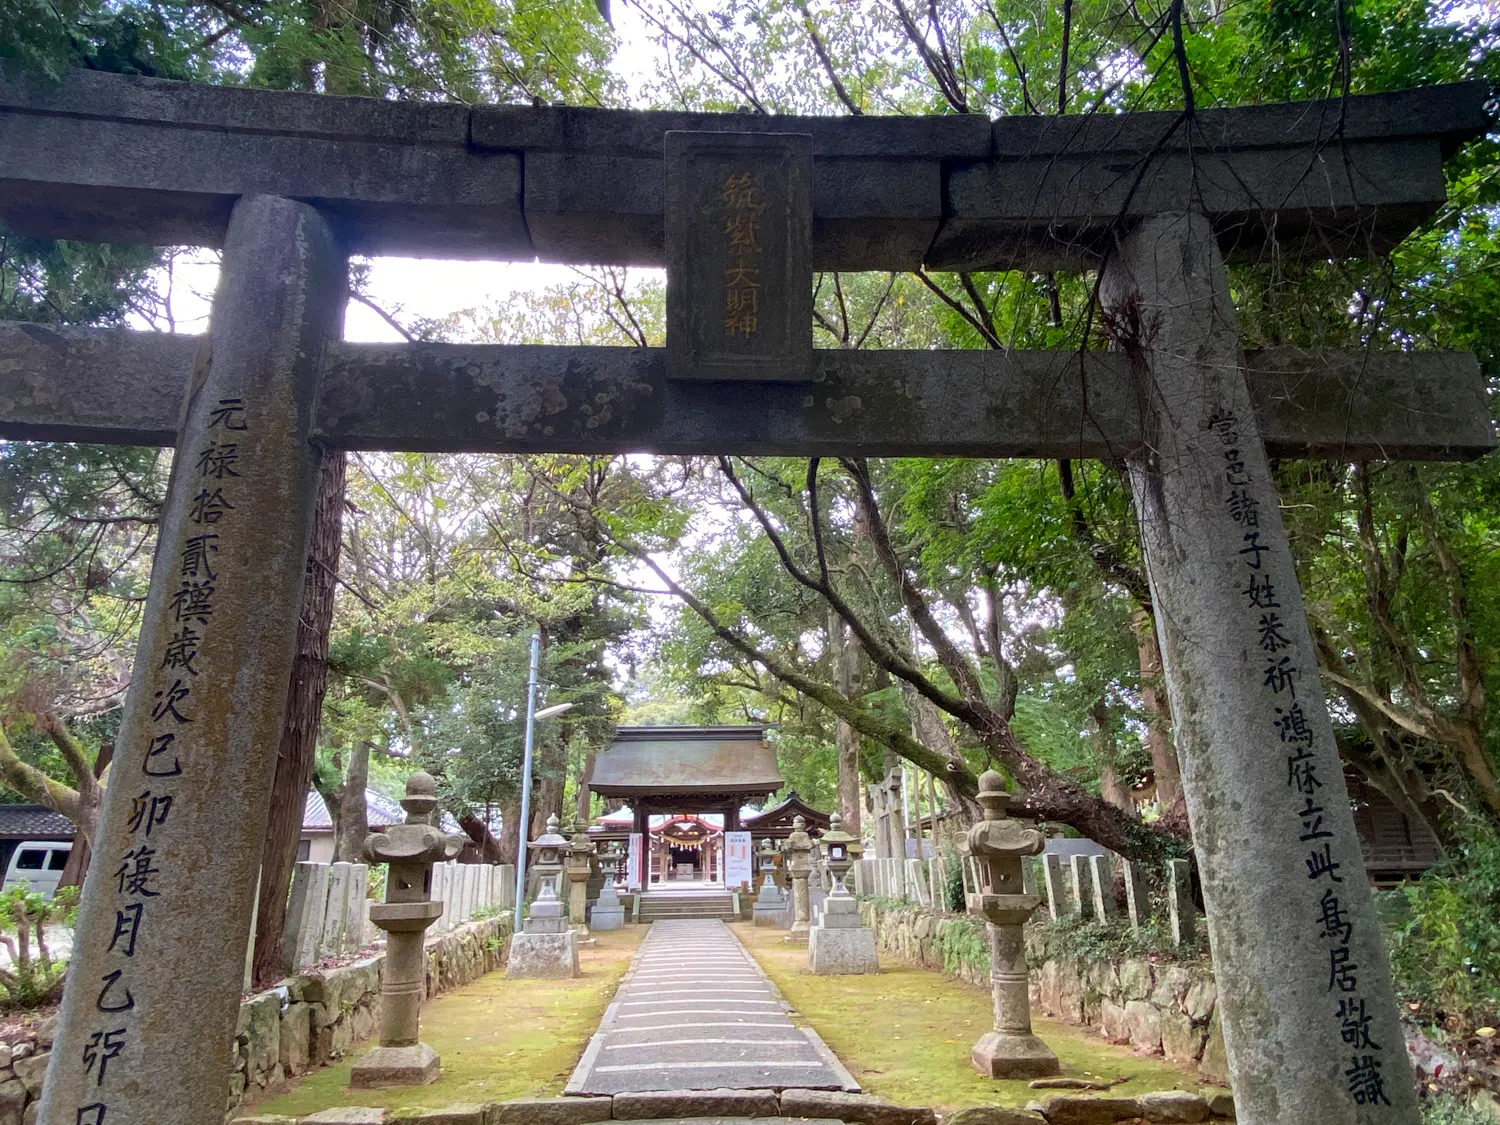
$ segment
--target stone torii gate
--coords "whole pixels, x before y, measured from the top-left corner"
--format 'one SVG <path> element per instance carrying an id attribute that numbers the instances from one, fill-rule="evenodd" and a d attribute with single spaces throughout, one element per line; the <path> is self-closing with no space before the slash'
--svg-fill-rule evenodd
<path id="1" fill-rule="evenodd" d="M 1334 101 L 1171 114 L 1037 118 L 801 118 L 396 103 L 219 88 L 81 72 L 46 90 L 0 84 L 0 218 L 24 233 L 101 241 L 222 246 L 223 269 L 206 338 L 12 324 L 0 327 L 0 437 L 177 446 L 134 672 L 41 1109 L 41 1125 L 196 1125 L 221 1119 L 250 913 L 292 651 L 319 449 L 1120 457 L 1132 472 L 1216 961 L 1226 1050 L 1240 1119 L 1258 1125 L 1416 1121 L 1411 1076 L 1267 455 L 1417 458 L 1474 457 L 1494 445 L 1477 364 L 1459 354 L 1241 352 L 1223 262 L 1276 256 L 1325 258 L 1385 252 L 1443 201 L 1442 157 L 1486 126 L 1478 84 Z M 669 266 L 667 349 L 348 344 L 338 340 L 348 252 Z M 1101 295 L 1126 347 L 1109 354 L 813 351 L 809 315 L 812 270 L 907 269 L 1103 269 Z"/>

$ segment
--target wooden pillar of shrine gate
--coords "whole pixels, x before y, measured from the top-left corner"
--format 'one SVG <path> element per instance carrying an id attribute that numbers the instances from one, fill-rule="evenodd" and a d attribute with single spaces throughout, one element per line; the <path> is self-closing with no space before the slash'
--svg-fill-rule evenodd
<path id="1" fill-rule="evenodd" d="M 1144 452 L 1129 463 L 1170 695 L 1184 790 L 1198 858 L 1218 986 L 1218 1004 L 1238 1120 L 1247 1125 L 1333 1125 L 1416 1122 L 1418 1110 L 1394 995 L 1276 492 L 1244 377 L 1236 321 L 1221 255 L 1208 222 L 1200 215 L 1164 215 L 1146 221 L 1121 241 L 1105 268 L 1102 290 L 1113 340 L 1130 354 L 1143 419 Z"/>
<path id="2" fill-rule="evenodd" d="M 315 504 L 318 459 L 308 442 L 324 344 L 337 335 L 345 297 L 345 262 L 326 223 L 312 207 L 281 198 L 248 195 L 232 211 L 208 335 L 189 382 L 132 677 L 93 860 L 85 886 L 59 1028 L 39 1112 L 43 1125 L 202 1125 L 220 1120 L 229 1095 L 231 1056 L 250 920 L 292 660 L 298 607 Z"/>

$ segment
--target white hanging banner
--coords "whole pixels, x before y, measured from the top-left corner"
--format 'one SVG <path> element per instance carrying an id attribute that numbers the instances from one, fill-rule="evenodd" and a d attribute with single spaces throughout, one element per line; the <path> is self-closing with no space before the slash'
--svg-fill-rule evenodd
<path id="1" fill-rule="evenodd" d="M 751 833 L 747 831 L 724 832 L 725 848 L 725 882 L 727 887 L 734 888 L 743 884 L 748 886 L 752 880 L 752 852 Z"/>
<path id="2" fill-rule="evenodd" d="M 627 871 L 626 875 L 627 891 L 639 891 L 643 885 L 641 880 L 643 836 L 641 833 L 631 833 L 629 837 L 629 844 L 627 860 Z"/>

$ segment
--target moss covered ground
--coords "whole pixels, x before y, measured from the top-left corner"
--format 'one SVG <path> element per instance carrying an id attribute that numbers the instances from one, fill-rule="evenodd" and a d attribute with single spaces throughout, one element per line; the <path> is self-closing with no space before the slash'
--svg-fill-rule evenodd
<path id="1" fill-rule="evenodd" d="M 596 934 L 596 945 L 580 950 L 581 977 L 570 980 L 509 980 L 499 971 L 427 1003 L 422 1012 L 422 1039 L 441 1055 L 443 1072 L 439 1081 L 426 1087 L 379 1090 L 356 1090 L 348 1087 L 351 1066 L 373 1042 L 357 1046 L 341 1063 L 310 1074 L 289 1091 L 258 1104 L 255 1112 L 298 1116 L 339 1105 L 381 1106 L 389 1109 L 436 1108 L 460 1102 L 484 1102 L 524 1096 L 547 1096 L 560 1094 L 646 931 L 643 927 L 628 927 L 620 931 Z"/>
<path id="2" fill-rule="evenodd" d="M 814 976 L 807 968 L 807 950 L 782 943 L 783 931 L 739 923 L 731 927 L 804 1020 L 813 1027 L 868 1092 L 904 1104 L 931 1106 L 942 1111 L 980 1105 L 1019 1107 L 1048 1093 L 1030 1089 L 1026 1081 L 999 1081 L 982 1078 L 969 1063 L 970 1046 L 993 1025 L 989 992 L 932 971 L 882 956 L 882 972 L 866 976 Z M 1112 1080 L 1124 1074 L 1131 1078 L 1114 1089 L 1125 1094 L 1172 1089 L 1198 1090 L 1197 1075 L 1156 1058 L 1144 1058 L 1079 1028 L 1037 1018 L 1035 1031 L 1060 1056 L 1063 1076 Z"/>

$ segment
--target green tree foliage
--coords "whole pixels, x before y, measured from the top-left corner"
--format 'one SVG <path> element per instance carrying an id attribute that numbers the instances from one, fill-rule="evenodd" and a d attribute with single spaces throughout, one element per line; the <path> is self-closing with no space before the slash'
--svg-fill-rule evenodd
<path id="1" fill-rule="evenodd" d="M 0 942 L 10 955 L 10 968 L 0 969 L 0 989 L 4 990 L 4 1007 L 13 1010 L 31 1009 L 55 1002 L 60 996 L 67 962 L 54 959 L 47 943 L 48 925 L 72 925 L 79 895 L 76 887 L 60 888 L 53 898 L 48 899 L 21 886 L 0 895 Z"/>

